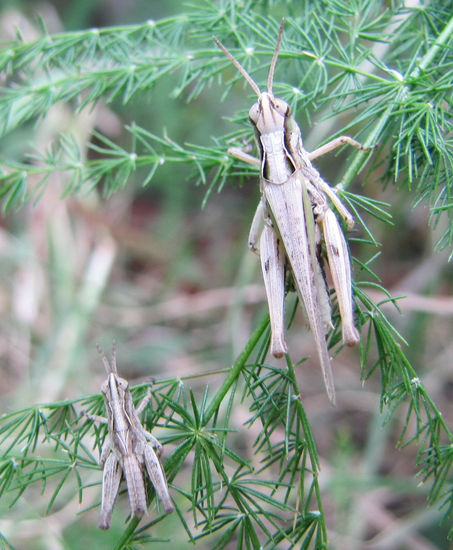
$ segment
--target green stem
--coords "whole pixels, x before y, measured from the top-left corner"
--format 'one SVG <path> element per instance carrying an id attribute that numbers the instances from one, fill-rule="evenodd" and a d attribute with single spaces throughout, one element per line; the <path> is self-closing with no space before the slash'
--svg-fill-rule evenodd
<path id="1" fill-rule="evenodd" d="M 327 541 L 327 532 L 322 502 L 321 493 L 318 481 L 318 473 L 320 469 L 319 457 L 316 445 L 305 410 L 301 401 L 296 377 L 293 365 L 291 361 L 288 361 L 288 373 L 293 389 L 295 396 L 297 396 L 296 407 L 303 431 L 305 439 L 307 443 L 307 449 L 310 459 L 316 498 L 318 509 L 323 519 L 320 523 L 324 540 Z"/>
<path id="2" fill-rule="evenodd" d="M 441 47 L 446 45 L 447 42 L 453 32 L 453 16 L 442 32 L 438 37 L 432 46 L 425 55 L 420 62 L 417 69 L 415 69 L 413 76 L 418 76 L 420 70 L 425 70 L 434 58 Z"/>
<path id="3" fill-rule="evenodd" d="M 129 543 L 131 539 L 134 535 L 136 529 L 141 519 L 134 516 L 128 524 L 126 529 L 123 534 L 118 541 L 117 545 L 114 548 L 114 550 L 123 550 L 125 546 Z"/>
<path id="4" fill-rule="evenodd" d="M 213 415 L 217 412 L 225 396 L 240 374 L 247 360 L 265 331 L 269 325 L 269 317 L 267 313 L 252 334 L 244 349 L 233 365 L 229 374 L 224 381 L 222 385 L 214 396 L 206 410 L 204 418 L 207 423 Z"/>

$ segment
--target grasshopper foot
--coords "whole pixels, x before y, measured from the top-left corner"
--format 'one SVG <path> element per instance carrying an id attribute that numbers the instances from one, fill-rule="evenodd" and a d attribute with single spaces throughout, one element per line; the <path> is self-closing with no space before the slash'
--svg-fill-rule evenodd
<path id="1" fill-rule="evenodd" d="M 359 342 L 360 338 L 359 332 L 357 330 L 354 326 L 346 326 L 343 324 L 342 336 L 343 344 L 348 346 L 351 347 L 355 345 Z"/>
<path id="2" fill-rule="evenodd" d="M 288 352 L 286 343 L 282 335 L 277 335 L 279 336 L 272 336 L 271 343 L 271 351 L 272 355 L 276 358 L 282 358 Z"/>

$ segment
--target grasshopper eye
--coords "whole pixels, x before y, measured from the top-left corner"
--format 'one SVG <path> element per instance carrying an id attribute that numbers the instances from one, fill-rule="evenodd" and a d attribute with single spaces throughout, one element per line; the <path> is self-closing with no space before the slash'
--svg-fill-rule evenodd
<path id="1" fill-rule="evenodd" d="M 249 117 L 252 122 L 252 124 L 253 122 L 255 125 L 259 118 L 260 112 L 259 104 L 257 103 L 256 103 L 250 108 L 249 113 Z"/>
<path id="2" fill-rule="evenodd" d="M 273 103 L 274 108 L 281 114 L 284 116 L 289 116 L 290 114 L 290 108 L 288 104 L 284 101 L 280 99 L 276 98 L 274 98 Z"/>
<path id="3" fill-rule="evenodd" d="M 124 379 L 120 379 L 119 387 L 124 390 L 124 391 L 128 389 L 129 385 L 128 381 Z"/>

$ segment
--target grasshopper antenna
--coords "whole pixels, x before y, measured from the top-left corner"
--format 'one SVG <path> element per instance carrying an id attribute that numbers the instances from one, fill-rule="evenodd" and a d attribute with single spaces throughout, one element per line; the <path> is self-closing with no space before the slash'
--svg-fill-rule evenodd
<path id="1" fill-rule="evenodd" d="M 216 44 L 221 50 L 225 55 L 233 64 L 244 77 L 254 90 L 258 97 L 262 94 L 258 86 L 255 82 L 239 62 L 235 58 L 217 38 L 213 35 L 213 39 Z"/>
<path id="2" fill-rule="evenodd" d="M 272 59 L 270 66 L 267 86 L 268 94 L 272 97 L 272 91 L 275 68 L 281 44 L 283 33 L 285 23 L 285 19 L 283 18 L 280 24 L 279 33 L 275 50 Z"/>
<path id="3" fill-rule="evenodd" d="M 116 358 L 116 341 L 114 340 L 112 344 L 112 352 L 111 365 L 109 362 L 104 352 L 98 343 L 96 346 L 97 350 L 100 355 L 105 368 L 107 374 L 113 373 L 117 373 Z"/>

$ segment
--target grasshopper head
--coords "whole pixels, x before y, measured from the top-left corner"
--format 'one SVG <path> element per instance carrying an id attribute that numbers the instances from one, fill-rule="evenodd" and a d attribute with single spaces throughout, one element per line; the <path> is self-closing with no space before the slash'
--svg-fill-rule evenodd
<path id="1" fill-rule="evenodd" d="M 279 130 L 284 130 L 287 118 L 290 114 L 290 107 L 286 102 L 278 98 L 275 98 L 270 92 L 262 92 L 259 97 L 258 101 L 252 106 L 249 112 L 249 119 L 261 135 L 268 133 L 272 133 Z"/>
<path id="2" fill-rule="evenodd" d="M 128 390 L 129 384 L 127 380 L 120 377 L 115 373 L 111 372 L 108 377 L 102 388 L 102 393 L 106 396 L 109 392 L 110 395 L 115 394 L 124 394 Z"/>
<path id="3" fill-rule="evenodd" d="M 129 387 L 128 381 L 118 376 L 116 373 L 110 372 L 107 379 L 102 386 L 101 390 L 103 395 L 108 417 L 111 418 L 114 413 L 114 403 L 124 403 L 125 399 L 125 395 Z"/>

